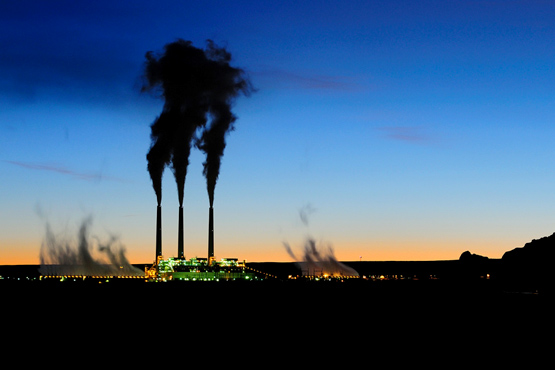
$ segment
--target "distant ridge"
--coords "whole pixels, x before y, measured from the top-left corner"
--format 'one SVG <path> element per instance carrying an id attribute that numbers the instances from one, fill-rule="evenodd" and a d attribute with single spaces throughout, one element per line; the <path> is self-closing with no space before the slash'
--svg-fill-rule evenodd
<path id="1" fill-rule="evenodd" d="M 523 247 L 518 247 L 504 253 L 502 257 L 503 260 L 508 262 L 519 261 L 523 262 L 526 261 L 530 263 L 537 263 L 541 264 L 546 263 L 552 264 L 555 253 L 555 232 L 554 234 L 538 239 L 534 239 L 530 242 L 526 243 Z"/>
<path id="2" fill-rule="evenodd" d="M 538 286 L 539 290 L 555 291 L 555 278 L 553 268 L 553 263 L 555 259 L 555 233 L 552 235 L 533 240 L 527 243 L 522 247 L 515 248 L 504 253 L 502 259 L 504 270 L 504 278 L 512 282 L 522 284 L 533 286 Z"/>

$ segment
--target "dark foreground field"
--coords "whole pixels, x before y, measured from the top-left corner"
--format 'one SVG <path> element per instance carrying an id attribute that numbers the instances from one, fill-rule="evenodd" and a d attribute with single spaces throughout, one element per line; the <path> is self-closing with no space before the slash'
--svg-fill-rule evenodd
<path id="1" fill-rule="evenodd" d="M 150 282 L 128 279 L 59 281 L 55 279 L 35 280 L 0 279 L 0 314 L 3 321 L 4 354 L 28 353 L 25 359 L 81 367 L 92 362 L 102 365 L 129 365 L 130 359 L 141 365 L 180 366 L 195 363 L 217 365 L 241 362 L 264 368 L 280 368 L 350 366 L 374 366 L 379 363 L 398 368 L 401 364 L 413 366 L 440 362 L 448 368 L 465 363 L 470 366 L 524 358 L 529 366 L 531 360 L 541 358 L 541 348 L 550 340 L 553 314 L 552 294 L 507 285 L 500 279 L 414 279 L 377 281 L 360 279 L 325 281 L 307 281 L 278 278 L 263 281 L 237 282 Z M 290 271 L 280 266 L 271 273 Z"/>
<path id="2" fill-rule="evenodd" d="M 210 320 L 253 321 L 253 311 L 264 317 L 286 318 L 307 317 L 348 321 L 357 318 L 365 319 L 378 317 L 399 320 L 416 315 L 436 320 L 441 316 L 475 319 L 479 321 L 510 316 L 510 321 L 524 317 L 529 320 L 537 320 L 539 312 L 554 296 L 541 285 L 524 285 L 502 279 L 494 266 L 489 266 L 487 271 L 492 273 L 492 279 L 483 278 L 484 273 L 465 275 L 457 269 L 456 260 L 430 263 L 351 263 L 365 278 L 326 281 L 292 280 L 287 277 L 301 272 L 292 263 L 269 263 L 249 264 L 254 268 L 268 273 L 274 277 L 259 281 L 201 282 L 147 282 L 142 279 L 71 279 L 62 282 L 53 278 L 39 280 L 38 266 L 3 266 L 0 275 L 18 278 L 0 279 L 0 289 L 2 296 L 2 310 L 11 310 L 14 315 L 21 315 L 30 310 L 55 316 L 72 315 L 78 312 L 96 316 L 125 315 L 144 313 L 145 321 L 153 317 L 167 319 L 182 317 Z M 373 273 L 388 273 L 414 277 L 395 280 L 374 280 L 367 277 Z"/>
<path id="3" fill-rule="evenodd" d="M 296 368 L 300 361 L 307 366 L 327 366 L 329 361 L 351 367 L 370 355 L 372 362 L 423 364 L 440 357 L 471 362 L 477 356 L 483 363 L 485 354 L 496 362 L 522 350 L 523 345 L 531 345 L 550 334 L 549 325 L 552 315 L 549 301 L 541 294 L 506 292 L 490 280 L 463 284 L 438 280 L 367 281 L 358 279 L 341 282 L 325 282 L 276 280 L 244 282 L 145 282 L 141 280 L 67 282 L 51 281 L 14 282 L 0 281 L 2 300 L 0 311 L 4 322 L 3 335 L 16 350 L 32 348 L 34 358 L 38 349 L 47 360 L 49 356 L 62 357 L 62 363 L 74 363 L 65 356 L 82 356 L 86 362 L 95 361 L 114 363 L 114 356 L 122 363 L 128 359 L 170 363 L 183 363 L 190 356 L 201 362 L 254 362 L 262 367 Z M 520 356 L 536 356 L 533 352 L 520 352 Z M 495 348 L 504 354 L 491 354 Z M 4 348 L 7 355 L 10 351 L 9 346 Z"/>
<path id="4" fill-rule="evenodd" d="M 523 318 L 530 322 L 539 319 L 541 311 L 550 301 L 551 296 L 532 292 L 507 291 L 503 286 L 494 281 L 459 282 L 435 280 L 406 280 L 372 281 L 357 279 L 338 281 L 319 281 L 277 280 L 242 282 L 146 282 L 141 280 L 114 279 L 109 282 L 94 279 L 62 282 L 52 279 L 48 281 L 32 281 L 28 282 L 0 281 L 2 296 L 2 309 L 16 316 L 24 315 L 30 319 L 39 316 L 57 317 L 61 319 L 81 314 L 105 319 L 133 316 L 148 321 L 155 319 L 169 320 L 180 317 L 198 320 L 241 323 L 266 322 L 271 325 L 276 319 L 299 320 L 329 320 L 354 325 L 378 319 L 409 321 L 419 318 L 433 321 L 445 319 L 487 321 L 505 318 L 516 321 Z"/>

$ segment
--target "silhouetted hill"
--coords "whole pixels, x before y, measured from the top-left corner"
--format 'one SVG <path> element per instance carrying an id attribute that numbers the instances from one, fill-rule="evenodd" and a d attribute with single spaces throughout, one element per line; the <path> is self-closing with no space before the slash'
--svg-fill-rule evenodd
<path id="1" fill-rule="evenodd" d="M 541 263 L 545 262 L 551 264 L 553 259 L 555 256 L 555 233 L 550 236 L 544 237 L 539 239 L 535 239 L 521 247 L 505 252 L 502 257 L 503 261 L 510 262 L 521 261 L 519 262 Z"/>
<path id="2" fill-rule="evenodd" d="M 527 288 L 552 291 L 554 286 L 553 263 L 555 259 L 555 233 L 550 236 L 535 239 L 521 247 L 505 252 L 502 257 L 503 271 L 503 276 L 506 281 L 512 284 Z"/>
<path id="3" fill-rule="evenodd" d="M 470 253 L 470 251 L 466 251 L 461 254 L 461 255 L 459 259 L 460 261 L 474 263 L 478 263 L 485 262 L 490 259 L 489 258 L 484 256 L 479 255 Z"/>
<path id="4" fill-rule="evenodd" d="M 501 261 L 498 259 L 491 259 L 485 256 L 470 253 L 470 251 L 464 251 L 459 258 L 458 275 L 459 279 L 493 278 L 498 278 L 500 274 Z"/>

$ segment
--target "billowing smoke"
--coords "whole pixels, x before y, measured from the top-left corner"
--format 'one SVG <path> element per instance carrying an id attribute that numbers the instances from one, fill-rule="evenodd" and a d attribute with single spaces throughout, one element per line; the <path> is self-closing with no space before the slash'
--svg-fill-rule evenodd
<path id="1" fill-rule="evenodd" d="M 358 272 L 342 263 L 337 260 L 331 245 L 324 247 L 319 247 L 316 242 L 312 237 L 307 237 L 303 249 L 301 258 L 297 258 L 290 245 L 285 242 L 283 243 L 286 251 L 293 260 L 297 262 L 298 267 L 302 270 L 303 275 L 316 276 L 321 276 L 325 275 L 330 276 L 359 276 Z M 308 227 L 309 221 L 309 216 L 316 210 L 308 203 L 299 210 L 299 215 L 304 225 Z"/>
<path id="2" fill-rule="evenodd" d="M 47 222 L 46 227 L 46 233 L 41 246 L 40 257 L 40 273 L 45 276 L 65 276 L 69 275 L 88 276 L 142 276 L 144 272 L 130 264 L 125 255 L 125 249 L 113 235 L 107 242 L 101 242 L 98 238 L 94 238 L 89 235 L 89 230 L 93 220 L 89 217 L 82 222 L 78 232 L 76 241 L 64 237 L 56 236 Z M 95 245 L 98 253 L 94 252 Z"/>
<path id="3" fill-rule="evenodd" d="M 210 92 L 210 110 L 211 122 L 209 127 L 205 128 L 196 146 L 206 154 L 203 173 L 206 178 L 210 207 L 213 207 L 215 186 L 220 172 L 221 161 L 226 145 L 226 135 L 233 130 L 236 117 L 231 111 L 231 106 L 235 98 L 241 93 L 248 96 L 253 91 L 253 87 L 242 69 L 230 66 L 231 54 L 223 48 L 219 47 L 209 40 L 206 53 L 212 64 L 212 77 L 214 83 Z"/>
<path id="4" fill-rule="evenodd" d="M 207 157 L 204 167 L 204 173 L 207 179 L 209 196 L 212 202 L 215 184 L 219 171 L 220 161 L 225 145 L 225 134 L 232 129 L 235 117 L 229 109 L 233 100 L 239 93 L 249 94 L 252 89 L 242 70 L 229 66 L 231 55 L 223 48 L 218 47 L 209 39 L 205 50 L 194 47 L 190 41 L 180 39 L 164 46 L 164 53 L 158 54 L 149 51 L 146 56 L 144 91 L 158 90 L 164 99 L 163 110 L 151 126 L 151 146 L 147 155 L 148 167 L 159 206 L 161 202 L 162 191 L 161 187 L 164 168 L 170 164 L 176 181 L 180 206 L 182 206 L 184 186 L 192 143 L 196 141 L 198 147 L 205 152 Z M 196 139 L 196 131 L 205 128 L 201 137 Z M 206 128 L 208 114 L 212 119 L 210 127 Z"/>
<path id="5" fill-rule="evenodd" d="M 305 226 L 308 226 L 309 222 L 309 217 L 313 212 L 314 214 L 315 210 L 312 205 L 308 203 L 299 210 L 299 215 L 302 222 Z"/>
<path id="6" fill-rule="evenodd" d="M 284 243 L 284 246 L 288 254 L 297 262 L 298 266 L 302 271 L 303 275 L 314 276 L 324 276 L 324 275 L 336 277 L 345 276 L 351 277 L 355 276 L 359 276 L 358 272 L 342 263 L 337 260 L 334 254 L 333 248 L 329 245 L 323 249 L 318 246 L 313 238 L 308 237 L 305 243 L 301 259 L 297 257 L 288 243 Z"/>

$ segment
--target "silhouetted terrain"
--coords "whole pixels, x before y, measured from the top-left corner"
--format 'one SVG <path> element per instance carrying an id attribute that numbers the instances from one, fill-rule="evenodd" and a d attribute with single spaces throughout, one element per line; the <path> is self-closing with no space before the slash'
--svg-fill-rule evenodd
<path id="1" fill-rule="evenodd" d="M 69 344 L 82 349 L 82 339 L 95 339 L 102 350 L 127 338 L 130 329 L 143 329 L 143 333 L 135 338 L 142 346 L 153 338 L 161 337 L 165 345 L 176 346 L 188 338 L 203 348 L 226 348 L 237 354 L 244 350 L 264 349 L 303 348 L 308 345 L 328 349 L 328 344 L 373 349 L 377 343 L 394 346 L 407 345 L 413 349 L 415 344 L 428 348 L 449 343 L 446 339 L 483 338 L 493 344 L 496 338 L 510 338 L 518 328 L 521 339 L 523 328 L 531 338 L 551 315 L 546 309 L 546 297 L 541 294 L 514 293 L 506 291 L 498 279 L 471 278 L 467 279 L 447 279 L 364 280 L 360 278 L 328 281 L 273 279 L 257 281 L 209 282 L 146 282 L 141 279 L 113 279 L 108 282 L 101 279 L 79 279 L 62 282 L 56 279 L 31 280 L 0 280 L 1 303 L 0 313 L 7 322 L 17 322 L 18 331 L 33 339 L 39 338 L 41 345 L 59 345 L 61 339 L 65 350 Z M 375 271 L 413 272 L 431 267 L 436 272 L 446 271 L 460 261 L 445 261 L 436 263 L 351 263 L 364 273 Z M 294 263 L 262 264 L 267 270 L 282 273 L 297 271 Z M 198 348 L 187 344 L 185 348 L 191 350 Z"/>
<path id="2" fill-rule="evenodd" d="M 288 276 L 302 276 L 302 266 L 296 263 L 276 263 L 270 262 L 246 263 L 249 267 L 271 276 L 267 280 L 218 282 L 147 282 L 143 279 L 69 279 L 63 282 L 53 278 L 39 280 L 38 266 L 0 266 L 1 313 L 5 316 L 42 326 L 49 322 L 63 326 L 65 330 L 72 330 L 72 325 L 86 317 L 87 325 L 105 325 L 116 322 L 118 326 L 143 324 L 153 329 L 161 322 L 173 322 L 182 317 L 201 323 L 257 324 L 263 321 L 264 329 L 282 332 L 289 324 L 295 339 L 300 333 L 296 331 L 314 325 L 327 333 L 327 322 L 349 327 L 351 333 L 360 325 L 388 334 L 391 326 L 403 329 L 447 331 L 449 335 L 455 330 L 487 330 L 490 335 L 496 325 L 505 329 L 517 327 L 533 330 L 541 325 L 548 316 L 546 303 L 552 298 L 553 282 L 550 265 L 553 260 L 554 235 L 529 242 L 521 248 L 509 251 L 499 260 L 463 252 L 458 260 L 440 261 L 348 261 L 343 263 L 358 272 L 359 278 L 321 280 L 289 279 Z M 333 334 L 341 334 L 337 327 L 332 327 Z M 134 265 L 141 269 L 149 265 Z"/>
<path id="3" fill-rule="evenodd" d="M 543 292 L 553 293 L 555 288 L 554 284 L 555 282 L 553 264 L 555 260 L 555 233 L 550 236 L 535 239 L 521 247 L 508 251 L 502 256 L 503 274 L 503 279 L 509 283 L 521 289 L 537 289 Z"/>

